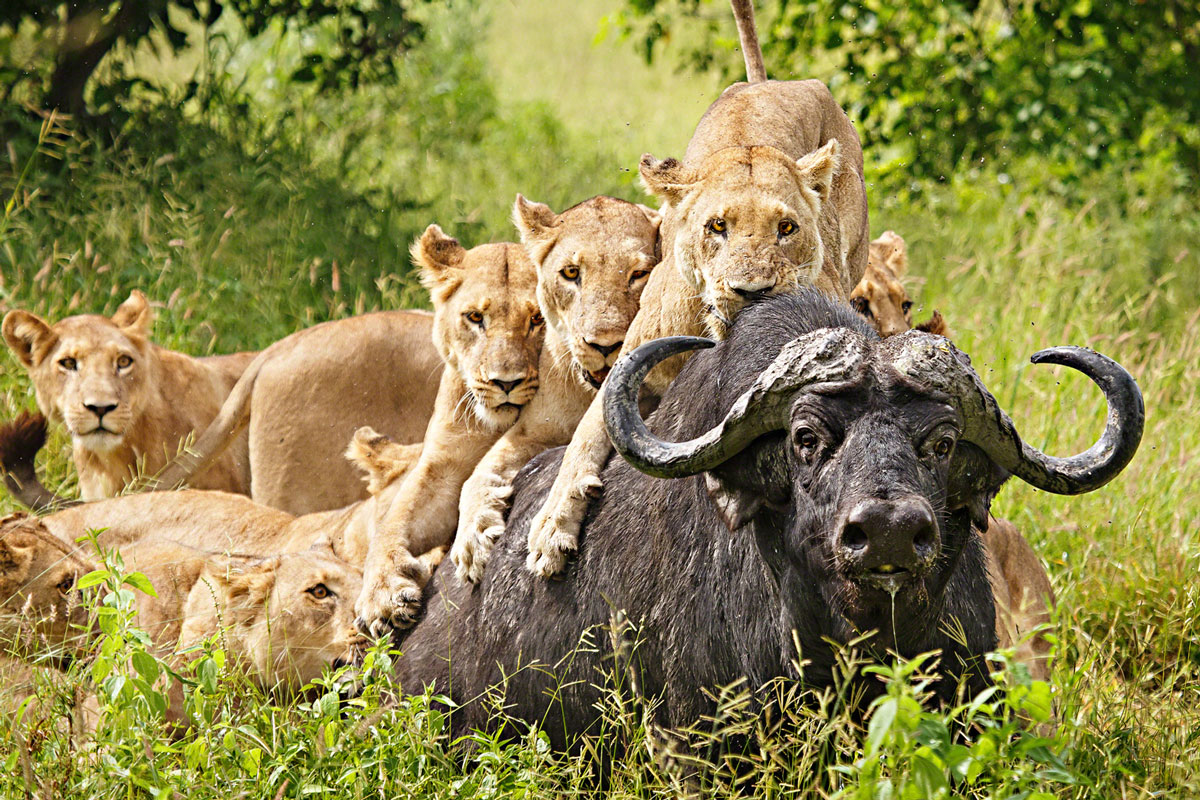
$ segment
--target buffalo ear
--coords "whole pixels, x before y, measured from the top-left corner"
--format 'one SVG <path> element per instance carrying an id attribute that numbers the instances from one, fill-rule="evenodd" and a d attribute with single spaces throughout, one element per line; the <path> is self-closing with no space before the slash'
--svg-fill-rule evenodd
<path id="1" fill-rule="evenodd" d="M 5 341 L 24 367 L 30 368 L 40 363 L 59 340 L 50 325 L 36 315 L 22 310 L 12 310 L 3 319 L 2 330 Z"/>
<path id="2" fill-rule="evenodd" d="M 698 179 L 682 164 L 674 158 L 659 161 L 649 154 L 643 154 L 639 166 L 639 171 L 644 185 L 649 192 L 673 205 L 677 205 L 684 196 L 694 185 Z"/>
<path id="3" fill-rule="evenodd" d="M 437 224 L 431 224 L 413 244 L 410 249 L 412 260 L 420 269 L 420 278 L 422 283 L 432 294 L 444 297 L 450 294 L 462 281 L 461 271 L 466 253 L 465 248 L 455 239 L 446 234 Z"/>
<path id="4" fill-rule="evenodd" d="M 969 513 L 972 524 L 979 530 L 986 530 L 991 503 L 1004 483 L 1012 476 L 1009 472 L 994 462 L 980 449 L 969 442 L 959 441 L 949 469 L 946 506 L 950 511 L 964 509 Z"/>
<path id="5" fill-rule="evenodd" d="M 754 517 L 763 506 L 765 499 L 761 492 L 754 492 L 742 487 L 733 486 L 723 481 L 712 473 L 704 473 L 705 483 L 708 494 L 724 524 L 732 532 L 736 532 Z"/>
<path id="6" fill-rule="evenodd" d="M 117 309 L 111 318 L 112 322 L 126 334 L 143 338 L 147 338 L 153 321 L 153 312 L 147 299 L 141 291 L 134 289 L 129 296 Z"/>
<path id="7" fill-rule="evenodd" d="M 816 194 L 821 203 L 827 202 L 831 190 L 832 181 L 841 166 L 840 145 L 836 139 L 831 139 L 821 148 L 798 159 L 795 165 L 798 177 L 802 185 Z"/>

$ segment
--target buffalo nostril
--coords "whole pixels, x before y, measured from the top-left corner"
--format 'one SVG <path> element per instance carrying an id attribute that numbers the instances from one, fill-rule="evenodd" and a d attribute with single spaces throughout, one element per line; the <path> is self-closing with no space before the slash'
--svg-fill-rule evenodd
<path id="1" fill-rule="evenodd" d="M 492 379 L 491 383 L 499 388 L 506 393 L 510 392 L 521 383 L 521 379 L 508 381 L 496 379 Z"/>
<path id="2" fill-rule="evenodd" d="M 932 526 L 927 526 L 920 529 L 913 537 L 913 546 L 922 557 L 934 549 L 936 543 L 936 539 Z"/>
<path id="3" fill-rule="evenodd" d="M 591 341 L 587 341 L 586 344 L 590 347 L 598 352 L 603 356 L 606 357 L 620 349 L 623 344 L 622 340 L 610 345 L 602 345 Z"/>
<path id="4" fill-rule="evenodd" d="M 864 530 L 856 524 L 851 524 L 846 526 L 842 533 L 841 544 L 844 548 L 848 549 L 856 553 L 860 553 L 866 549 L 869 543 L 869 538 Z"/>
<path id="5" fill-rule="evenodd" d="M 106 414 L 116 409 L 117 405 L 116 404 L 106 405 L 101 405 L 85 404 L 85 408 L 95 415 L 98 419 L 102 419 Z"/>

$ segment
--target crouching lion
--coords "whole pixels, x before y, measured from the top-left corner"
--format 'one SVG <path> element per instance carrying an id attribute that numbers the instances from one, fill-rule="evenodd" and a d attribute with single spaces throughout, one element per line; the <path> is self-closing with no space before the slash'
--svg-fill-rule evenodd
<path id="1" fill-rule="evenodd" d="M 902 282 L 908 270 L 908 255 L 906 241 L 893 231 L 889 230 L 869 243 L 868 265 L 863 277 L 850 296 L 851 303 L 858 312 L 872 324 L 880 335 L 886 337 L 908 330 L 912 327 L 912 302 Z M 949 330 L 940 312 L 934 311 L 930 320 L 915 327 L 919 330 L 949 337 Z"/>
<path id="2" fill-rule="evenodd" d="M 250 365 L 215 420 L 188 452 L 159 475 L 160 486 L 192 485 L 238 431 L 248 425 L 253 499 L 298 514 L 340 507 L 366 496 L 362 485 L 340 456 L 355 427 L 369 424 L 405 443 L 427 442 L 424 464 L 418 471 L 419 493 L 436 508 L 453 510 L 461 485 L 480 456 L 513 422 L 538 389 L 538 363 L 544 327 L 535 299 L 533 267 L 517 244 L 486 244 L 468 250 L 433 224 L 412 244 L 412 257 L 432 298 L 434 313 L 407 311 L 382 312 L 316 326 L 274 343 Z"/>
<path id="3" fill-rule="evenodd" d="M 98 315 L 77 315 L 52 324 L 25 310 L 12 310 L 3 319 L 2 330 L 5 341 L 30 376 L 40 410 L 49 418 L 64 423 L 71 436 L 81 498 L 86 501 L 114 495 L 139 472 L 155 473 L 177 454 L 188 435 L 204 429 L 213 419 L 254 353 L 197 358 L 159 347 L 148 338 L 153 315 L 146 297 L 135 289 L 110 318 Z M 246 493 L 250 487 L 244 436 L 233 444 L 198 482 L 197 487 Z M 6 472 L 7 486 L 22 503 L 34 508 L 65 501 L 42 488 L 31 469 L 25 473 Z"/>
<path id="4" fill-rule="evenodd" d="M 265 690 L 294 693 L 321 675 L 325 668 L 350 662 L 361 642 L 353 626 L 353 601 L 361 589 L 361 570 L 319 549 L 264 557 L 212 553 L 167 540 L 149 540 L 125 545 L 120 550 L 126 568 L 146 574 L 158 596 L 135 591 L 136 625 L 147 633 L 159 657 L 179 661 L 176 654 L 216 636 L 229 658 Z M 30 517 L 10 517 L 0 522 L 0 632 L 7 641 L 9 652 L 33 663 L 62 667 L 72 660 L 89 658 L 97 641 L 92 616 L 77 586 L 78 578 L 97 567 L 82 549 L 55 536 L 41 521 Z M 168 720 L 183 723 L 181 686 L 175 682 Z"/>
<path id="5" fill-rule="evenodd" d="M 712 334 L 722 338 L 740 309 L 755 298 L 814 286 L 845 300 L 864 274 L 868 252 L 868 220 L 860 141 L 845 113 L 820 81 L 765 81 L 750 3 L 739 0 L 734 5 L 751 82 L 734 84 L 704 113 L 681 162 L 644 156 L 639 169 L 646 187 L 663 201 L 663 265 L 653 272 L 641 300 L 641 308 L 625 339 L 626 349 L 663 336 Z M 611 451 L 602 416 L 602 398 L 597 396 L 583 417 L 568 447 L 554 485 L 530 526 L 528 566 L 543 577 L 558 573 L 577 546 L 578 533 L 589 498 L 601 489 L 599 473 Z M 683 364 L 680 356 L 658 366 L 643 386 L 650 395 L 660 396 Z"/>

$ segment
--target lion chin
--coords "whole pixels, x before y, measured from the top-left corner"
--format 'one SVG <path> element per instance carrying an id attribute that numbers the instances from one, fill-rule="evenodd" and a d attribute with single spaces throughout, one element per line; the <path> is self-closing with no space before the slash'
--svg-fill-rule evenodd
<path id="1" fill-rule="evenodd" d="M 124 440 L 124 434 L 102 429 L 95 429 L 83 434 L 73 433 L 72 437 L 74 442 L 81 447 L 90 451 L 103 454 L 111 452 L 121 446 Z"/>
<path id="2" fill-rule="evenodd" d="M 484 425 L 496 430 L 504 430 L 516 423 L 524 406 L 506 402 L 490 407 L 476 397 L 474 405 L 475 415 Z"/>

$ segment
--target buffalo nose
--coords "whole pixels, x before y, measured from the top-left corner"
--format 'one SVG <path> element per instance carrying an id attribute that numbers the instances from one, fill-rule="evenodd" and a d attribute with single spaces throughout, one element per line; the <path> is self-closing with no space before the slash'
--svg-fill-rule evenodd
<path id="1" fill-rule="evenodd" d="M 506 394 L 510 392 L 522 382 L 521 379 L 507 381 L 498 379 L 493 379 L 489 382 L 499 388 Z"/>
<path id="2" fill-rule="evenodd" d="M 603 356 L 606 357 L 620 349 L 623 344 L 623 340 L 610 345 L 604 345 L 586 340 L 587 345 L 598 352 Z"/>
<path id="3" fill-rule="evenodd" d="M 730 282 L 729 286 L 739 296 L 747 300 L 763 296 L 776 286 L 776 281 L 772 277 L 771 279 L 749 280 Z"/>
<path id="4" fill-rule="evenodd" d="M 931 505 L 922 497 L 910 497 L 897 500 L 870 499 L 860 502 L 851 509 L 841 529 L 837 544 L 843 556 L 861 571 L 889 571 L 893 569 L 910 570 L 928 563 L 935 555 L 940 540 Z"/>
<path id="5" fill-rule="evenodd" d="M 103 405 L 89 404 L 84 403 L 85 408 L 95 415 L 98 420 L 102 420 L 105 415 L 117 408 L 116 404 Z"/>

